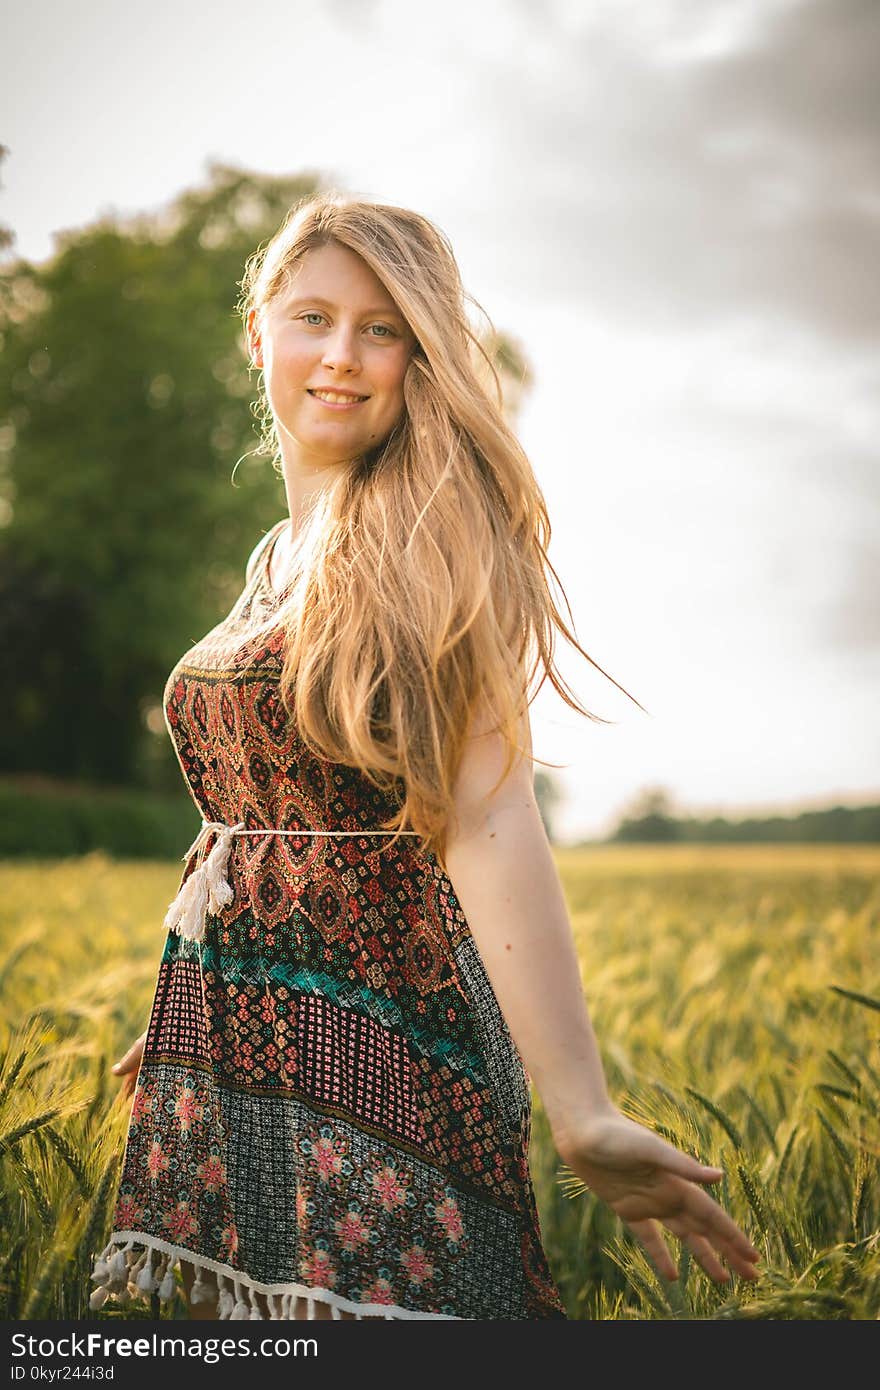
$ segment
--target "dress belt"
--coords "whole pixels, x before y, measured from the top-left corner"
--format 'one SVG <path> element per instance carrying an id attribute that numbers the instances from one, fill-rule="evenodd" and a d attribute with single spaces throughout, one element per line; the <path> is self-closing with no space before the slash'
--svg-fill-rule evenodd
<path id="1" fill-rule="evenodd" d="M 217 841 L 206 859 L 196 867 L 181 886 L 165 915 L 163 927 L 187 939 L 204 941 L 206 912 L 216 914 L 231 901 L 234 895 L 226 876 L 227 863 L 233 837 L 237 835 L 288 835 L 296 837 L 308 836 L 417 835 L 416 831 L 397 830 L 317 830 L 311 829 L 283 830 L 274 828 L 247 830 L 243 821 L 231 826 L 221 821 L 208 821 L 203 818 L 201 829 L 183 857 L 187 862 L 194 853 L 201 855 L 211 833 L 217 833 Z"/>

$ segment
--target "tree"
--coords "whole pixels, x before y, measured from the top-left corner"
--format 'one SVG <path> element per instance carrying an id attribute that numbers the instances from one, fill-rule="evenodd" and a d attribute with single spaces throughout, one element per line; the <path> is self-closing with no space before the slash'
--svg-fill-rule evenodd
<path id="1" fill-rule="evenodd" d="M 544 770 L 538 769 L 534 775 L 534 792 L 547 836 L 552 844 L 555 840 L 554 813 L 557 807 L 563 799 L 563 794 L 557 778 Z"/>
<path id="2" fill-rule="evenodd" d="M 151 737 L 143 717 L 157 703 L 167 671 L 196 635 L 212 627 L 240 590 L 244 560 L 260 530 L 275 522 L 285 506 L 281 483 L 266 459 L 245 459 L 231 486 L 232 465 L 259 442 L 250 407 L 254 394 L 234 306 L 245 261 L 258 243 L 273 233 L 292 203 L 317 185 L 313 176 L 273 179 L 214 164 L 207 188 L 185 192 L 162 214 L 121 222 L 110 217 L 59 237 L 56 254 L 39 266 L 19 258 L 0 266 L 0 322 L 8 368 L 0 384 L 0 620 L 5 659 L 0 681 L 5 717 L 0 728 L 0 765 L 118 784 L 139 778 Z"/>
<path id="3" fill-rule="evenodd" d="M 662 787 L 653 786 L 642 789 L 623 816 L 615 832 L 610 836 L 610 840 L 646 842 L 668 842 L 680 838 L 680 826 L 673 814 L 670 794 Z"/>
<path id="4" fill-rule="evenodd" d="M 0 224 L 0 253 L 13 245 L 15 239 L 12 230 L 4 225 Z M 0 144 L 0 164 L 5 159 L 9 152 L 8 146 Z"/>
<path id="5" fill-rule="evenodd" d="M 515 425 L 524 396 L 532 384 L 532 371 L 521 345 L 511 334 L 497 330 L 493 327 L 479 335 L 480 342 L 499 379 L 504 413 L 511 424 Z M 475 363 L 478 373 L 487 389 L 494 398 L 495 386 L 490 369 L 482 357 L 477 355 Z"/>

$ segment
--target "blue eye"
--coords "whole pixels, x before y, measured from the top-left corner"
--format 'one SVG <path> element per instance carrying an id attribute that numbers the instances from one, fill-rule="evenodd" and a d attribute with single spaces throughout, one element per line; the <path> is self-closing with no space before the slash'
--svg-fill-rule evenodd
<path id="1" fill-rule="evenodd" d="M 314 320 L 324 321 L 324 315 L 317 311 L 306 311 L 298 317 L 303 321 L 307 323 L 307 326 L 319 326 Z M 394 330 L 387 325 L 379 323 L 375 323 L 371 326 L 371 330 L 379 330 L 379 333 L 371 332 L 371 336 L 382 337 L 391 337 L 396 336 Z"/>

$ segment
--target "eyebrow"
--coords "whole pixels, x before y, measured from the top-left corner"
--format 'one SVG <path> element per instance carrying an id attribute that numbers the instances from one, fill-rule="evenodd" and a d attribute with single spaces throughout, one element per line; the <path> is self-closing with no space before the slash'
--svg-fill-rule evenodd
<path id="1" fill-rule="evenodd" d="M 333 309 L 338 306 L 318 295 L 306 295 L 294 298 L 288 301 L 288 307 L 294 308 L 309 304 L 319 304 L 327 308 Z M 383 306 L 375 306 L 362 311 L 364 316 L 383 315 L 398 318 L 401 322 L 405 321 L 400 311 L 393 307 Z"/>

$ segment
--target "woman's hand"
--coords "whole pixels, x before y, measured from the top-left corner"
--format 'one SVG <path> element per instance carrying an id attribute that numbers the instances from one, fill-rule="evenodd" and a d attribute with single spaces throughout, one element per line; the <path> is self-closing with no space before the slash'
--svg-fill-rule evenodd
<path id="1" fill-rule="evenodd" d="M 146 1030 L 134 1043 L 122 1058 L 110 1068 L 114 1074 L 122 1078 L 121 1095 L 126 1098 L 132 1095 L 135 1087 L 147 1035 Z"/>
<path id="2" fill-rule="evenodd" d="M 562 1161 L 623 1220 L 647 1251 L 662 1276 L 673 1281 L 679 1273 L 660 1228 L 660 1222 L 686 1245 L 703 1268 L 715 1282 L 726 1282 L 731 1277 L 714 1252 L 724 1258 L 732 1271 L 749 1280 L 759 1277 L 753 1263 L 760 1257 L 748 1238 L 701 1185 L 720 1180 L 723 1170 L 706 1166 L 673 1147 L 659 1136 L 611 1107 L 592 1117 L 576 1137 L 556 1142 Z"/>

